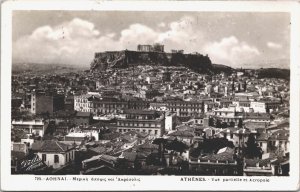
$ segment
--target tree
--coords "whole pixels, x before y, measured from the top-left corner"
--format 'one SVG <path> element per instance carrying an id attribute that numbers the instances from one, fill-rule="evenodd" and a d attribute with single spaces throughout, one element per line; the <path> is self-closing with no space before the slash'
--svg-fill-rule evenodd
<path id="1" fill-rule="evenodd" d="M 146 159 L 146 164 L 149 165 L 159 165 L 161 164 L 159 155 L 156 153 L 152 153 L 148 155 Z"/>
<path id="2" fill-rule="evenodd" d="M 198 157 L 200 154 L 205 153 L 215 153 L 219 151 L 221 149 L 225 147 L 234 148 L 234 146 L 233 142 L 223 137 L 224 138 L 218 138 L 206 139 L 196 148 L 191 150 L 190 152 L 190 156 L 194 157 Z"/>
<path id="3" fill-rule="evenodd" d="M 246 141 L 246 146 L 243 151 L 244 152 L 244 156 L 247 158 L 261 158 L 262 154 L 262 150 L 258 145 L 256 142 L 254 135 L 254 134 L 251 133 L 248 138 L 247 143 Z"/>
<path id="4" fill-rule="evenodd" d="M 180 153 L 180 155 L 188 149 L 188 146 L 182 142 L 177 140 L 176 138 L 175 140 L 171 141 L 171 142 L 166 144 L 166 149 L 178 152 Z"/>
<path id="5" fill-rule="evenodd" d="M 270 113 L 270 109 L 268 105 L 266 107 L 266 113 Z"/>
<path id="6" fill-rule="evenodd" d="M 229 125 L 225 122 L 222 122 L 221 124 L 221 128 L 227 128 L 228 126 Z"/>
<path id="7" fill-rule="evenodd" d="M 243 122 L 241 118 L 240 118 L 238 123 L 238 127 L 241 128 L 243 127 Z"/>
<path id="8" fill-rule="evenodd" d="M 215 127 L 217 128 L 221 128 L 221 122 L 218 118 L 216 121 L 216 123 Z"/>
<path id="9" fill-rule="evenodd" d="M 169 150 L 171 150 L 169 161 L 170 165 L 174 164 L 173 162 L 174 158 L 177 154 L 174 153 L 179 151 L 180 155 L 188 149 L 188 146 L 182 142 L 177 140 L 177 137 L 176 139 L 172 141 L 167 143 L 166 145 L 166 149 Z M 177 159 L 179 158 L 175 159 L 175 160 L 179 160 Z"/>
<path id="10" fill-rule="evenodd" d="M 151 143 L 158 145 L 159 147 L 159 151 L 158 149 L 159 153 L 160 161 L 163 165 L 165 163 L 164 159 L 165 159 L 164 157 L 165 145 L 167 141 L 166 139 L 162 138 L 157 138 Z"/>
<path id="11" fill-rule="evenodd" d="M 229 126 L 231 127 L 235 127 L 235 123 L 232 121 L 231 121 Z"/>
<path id="12" fill-rule="evenodd" d="M 214 119 L 213 118 L 209 118 L 209 126 L 214 126 Z"/>

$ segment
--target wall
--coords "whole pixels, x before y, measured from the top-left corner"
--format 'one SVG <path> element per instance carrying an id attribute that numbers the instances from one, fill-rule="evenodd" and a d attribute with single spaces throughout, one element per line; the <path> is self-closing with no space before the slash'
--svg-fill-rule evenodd
<path id="1" fill-rule="evenodd" d="M 42 154 L 46 154 L 46 159 L 45 164 L 48 166 L 53 166 L 54 169 L 59 168 L 67 164 L 72 161 L 74 161 L 75 157 L 75 150 L 71 150 L 66 153 L 51 153 L 47 152 L 43 153 L 44 152 L 38 152 L 37 154 L 42 161 Z M 59 157 L 59 161 L 58 163 L 54 163 L 54 155 L 58 155 Z"/>
<path id="2" fill-rule="evenodd" d="M 165 117 L 165 129 L 166 131 L 170 131 L 174 129 L 174 115 L 169 115 Z"/>
<path id="3" fill-rule="evenodd" d="M 254 112 L 265 113 L 266 113 L 266 107 L 265 103 L 261 102 L 251 102 L 250 104 L 250 108 L 253 108 Z"/>

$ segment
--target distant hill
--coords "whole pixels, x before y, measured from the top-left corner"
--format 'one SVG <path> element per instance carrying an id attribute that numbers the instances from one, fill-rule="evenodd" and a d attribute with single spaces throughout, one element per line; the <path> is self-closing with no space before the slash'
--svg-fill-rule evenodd
<path id="1" fill-rule="evenodd" d="M 215 73 L 219 73 L 223 72 L 229 74 L 233 72 L 234 70 L 234 69 L 228 66 L 220 64 L 212 64 L 213 68 L 213 70 Z"/>
<path id="2" fill-rule="evenodd" d="M 60 74 L 65 73 L 82 71 L 87 69 L 89 68 L 77 67 L 79 66 L 74 66 L 59 64 L 49 64 L 31 63 L 13 63 L 12 66 L 12 72 L 15 73 L 20 73 L 24 72 L 33 73 L 47 73 Z"/>
<path id="3" fill-rule="evenodd" d="M 285 79 L 289 80 L 290 78 L 290 70 L 288 69 L 271 68 L 262 68 L 257 70 L 258 78 L 276 78 Z"/>

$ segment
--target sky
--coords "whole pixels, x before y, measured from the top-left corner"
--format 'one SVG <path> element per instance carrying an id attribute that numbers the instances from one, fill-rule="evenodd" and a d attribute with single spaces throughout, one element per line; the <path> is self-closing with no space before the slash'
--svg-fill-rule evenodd
<path id="1" fill-rule="evenodd" d="M 12 25 L 12 51 L 13 63 L 29 63 L 64 64 L 82 66 L 89 66 L 96 52 L 124 50 L 136 50 L 138 44 L 146 44 L 161 43 L 165 45 L 165 51 L 169 53 L 171 49 L 183 49 L 185 53 L 197 52 L 209 56 L 213 63 L 227 65 L 235 68 L 240 67 L 246 68 L 269 67 L 289 68 L 290 46 L 290 13 L 266 13 L 244 12 L 171 12 L 103 11 L 14 11 Z"/>

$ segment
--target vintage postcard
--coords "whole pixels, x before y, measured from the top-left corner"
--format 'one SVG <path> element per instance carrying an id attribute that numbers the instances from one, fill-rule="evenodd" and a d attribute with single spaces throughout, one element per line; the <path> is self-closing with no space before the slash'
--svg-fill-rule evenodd
<path id="1" fill-rule="evenodd" d="M 204 1 L 31 1 L 5 1 L 1 8 L 1 190 L 8 191 L 96 191 L 127 190 L 176 191 L 227 190 L 231 191 L 260 190 L 286 191 L 299 189 L 299 96 L 300 48 L 300 3 L 295 1 L 257 1 L 253 2 L 225 1 L 210 2 Z"/>

